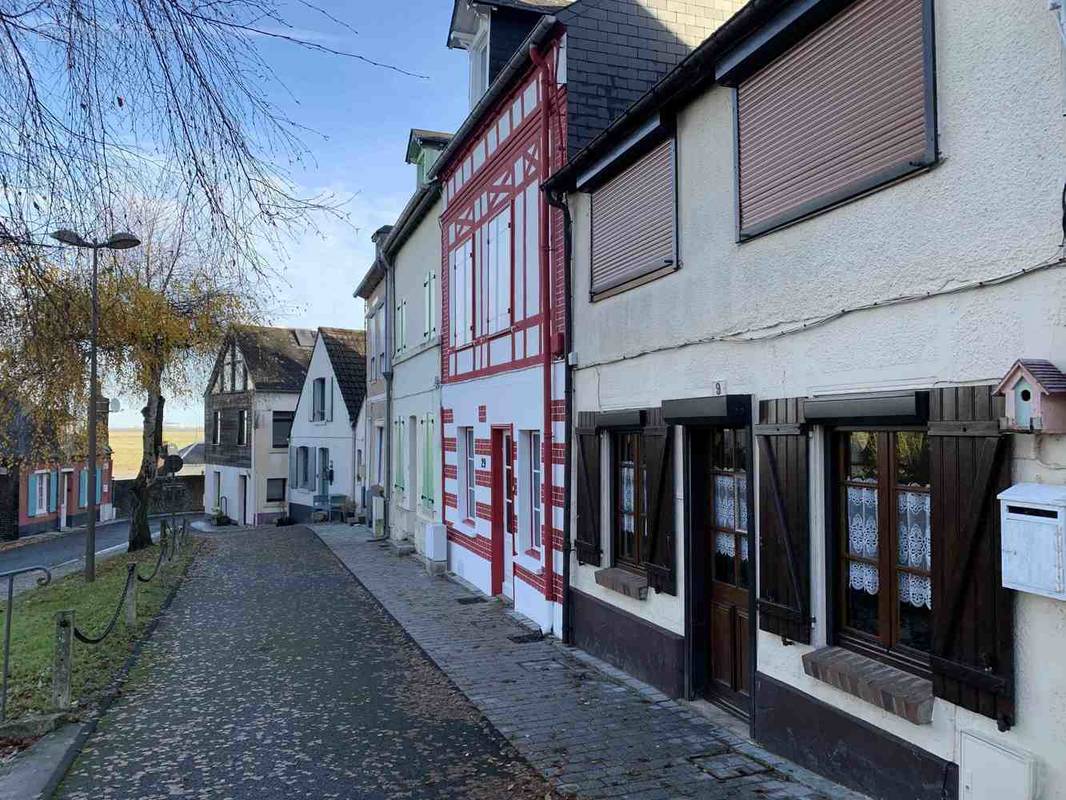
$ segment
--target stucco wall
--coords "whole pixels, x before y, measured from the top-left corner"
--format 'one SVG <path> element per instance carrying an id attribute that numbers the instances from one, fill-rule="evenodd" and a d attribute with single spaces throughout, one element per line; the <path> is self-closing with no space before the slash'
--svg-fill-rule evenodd
<path id="1" fill-rule="evenodd" d="M 352 498 L 357 496 L 354 468 L 354 433 L 352 423 L 323 340 L 319 337 L 314 348 L 296 409 L 290 440 L 290 449 L 305 446 L 315 449 L 328 448 L 334 472 L 329 494 L 342 494 Z M 327 419 L 315 421 L 311 419 L 313 403 L 313 383 L 316 378 L 325 378 Z M 288 502 L 312 508 L 317 489 L 304 489 L 288 486 Z M 332 402 L 332 419 L 328 419 Z"/>
<path id="2" fill-rule="evenodd" d="M 1006 10 L 1001 4 L 936 0 L 938 132 L 943 161 L 934 169 L 786 229 L 740 244 L 735 241 L 735 197 L 732 93 L 725 88 L 712 89 L 680 113 L 678 120 L 679 272 L 595 304 L 589 301 L 589 225 L 587 196 L 571 195 L 574 220 L 575 411 L 657 406 L 663 399 L 710 395 L 716 381 L 726 381 L 727 392 L 765 398 L 997 381 L 1017 357 L 1048 358 L 1066 368 L 1066 269 L 1039 272 L 1006 284 L 853 314 L 810 330 L 761 341 L 739 340 L 855 306 L 907 294 L 924 295 L 1041 264 L 1060 255 L 1062 182 L 1066 172 L 1062 48 L 1055 18 L 1042 0 L 1023 0 Z M 957 732 L 976 728 L 1041 758 L 1044 798 L 1066 796 L 1066 682 L 1061 655 L 1066 648 L 1066 604 L 1017 594 L 1017 726 L 1001 735 L 992 721 L 938 701 L 932 726 L 915 726 L 805 676 L 800 661 L 804 646 L 783 647 L 777 637 L 759 634 L 758 668 L 949 760 L 956 760 Z M 1066 444 L 1058 437 L 1045 437 L 1039 453 L 1028 437 L 1016 437 L 1015 477 L 1066 484 Z M 575 586 L 673 630 L 680 630 L 679 606 L 656 599 L 638 605 L 594 585 L 589 567 L 574 567 Z M 824 607 L 820 477 L 812 471 L 813 608 Z M 815 431 L 811 464 L 817 464 L 821 433 Z M 816 625 L 816 639 L 824 641 L 825 631 Z"/>
<path id="3" fill-rule="evenodd" d="M 256 523 L 268 523 L 285 512 L 286 506 L 285 500 L 267 503 L 266 487 L 268 478 L 288 478 L 288 448 L 274 448 L 272 438 L 272 411 L 295 411 L 298 393 L 274 393 L 256 392 L 253 404 L 252 469 L 254 477 L 251 486 L 250 508 L 254 509 Z"/>

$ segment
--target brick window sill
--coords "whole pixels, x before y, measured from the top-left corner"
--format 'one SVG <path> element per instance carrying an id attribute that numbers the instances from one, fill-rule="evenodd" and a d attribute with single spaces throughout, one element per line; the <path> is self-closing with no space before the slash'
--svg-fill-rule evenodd
<path id="1" fill-rule="evenodd" d="M 931 681 L 840 647 L 825 647 L 806 654 L 802 658 L 805 673 L 811 677 L 837 688 L 917 725 L 927 725 L 932 723 L 933 695 Z"/>
<path id="2" fill-rule="evenodd" d="M 629 570 L 617 567 L 612 567 L 598 570 L 594 576 L 597 584 L 608 589 L 638 600 L 647 600 L 648 581 L 646 576 Z"/>

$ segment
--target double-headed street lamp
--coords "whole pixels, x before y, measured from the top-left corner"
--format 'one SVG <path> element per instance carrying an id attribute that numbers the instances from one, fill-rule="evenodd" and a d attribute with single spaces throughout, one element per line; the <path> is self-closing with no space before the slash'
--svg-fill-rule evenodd
<path id="1" fill-rule="evenodd" d="M 97 423 L 99 415 L 99 394 L 97 382 L 97 344 L 99 321 L 98 298 L 98 253 L 100 249 L 121 250 L 137 247 L 142 242 L 134 235 L 127 232 L 115 233 L 102 242 L 90 241 L 70 230 L 62 229 L 50 235 L 63 244 L 92 251 L 91 304 L 90 373 L 90 395 L 88 411 L 88 482 L 87 489 L 88 513 L 85 558 L 85 578 L 89 583 L 95 579 L 95 530 L 97 510 Z"/>

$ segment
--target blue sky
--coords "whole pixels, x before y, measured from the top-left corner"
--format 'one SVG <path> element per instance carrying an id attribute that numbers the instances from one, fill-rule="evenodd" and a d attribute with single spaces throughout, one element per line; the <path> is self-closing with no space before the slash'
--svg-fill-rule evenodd
<path id="1" fill-rule="evenodd" d="M 318 219 L 319 232 L 299 236 L 289 247 L 287 257 L 276 264 L 285 282 L 277 288 L 281 306 L 273 313 L 275 324 L 314 328 L 320 325 L 363 328 L 363 304 L 351 295 L 369 266 L 373 251 L 369 235 L 381 225 L 393 222 L 414 190 L 414 168 L 404 163 L 407 135 L 413 126 L 454 132 L 467 113 L 467 69 L 465 52 L 446 49 L 445 43 L 452 5 L 448 0 L 409 0 L 379 3 L 320 0 L 322 9 L 355 28 L 356 35 L 294 1 L 286 18 L 302 37 L 428 76 L 421 80 L 347 58 L 322 54 L 270 39 L 262 39 L 261 50 L 286 87 L 270 93 L 288 117 L 316 132 L 301 136 L 312 156 L 305 163 L 286 168 L 291 179 L 307 195 L 329 192 L 348 201 L 343 208 L 348 220 Z M 171 399 L 166 410 L 166 424 L 203 425 L 202 387 L 191 387 L 190 397 Z M 123 411 L 112 415 L 112 428 L 140 426 L 141 398 L 122 398 Z"/>

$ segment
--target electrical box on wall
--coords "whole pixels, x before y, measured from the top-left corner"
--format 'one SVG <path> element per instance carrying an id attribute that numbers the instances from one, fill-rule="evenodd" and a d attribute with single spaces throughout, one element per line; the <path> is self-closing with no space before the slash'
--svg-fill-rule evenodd
<path id="1" fill-rule="evenodd" d="M 973 731 L 963 731 L 959 733 L 960 800 L 1033 800 L 1036 796 L 1036 762 L 1032 755 L 1006 747 Z"/>
<path id="2" fill-rule="evenodd" d="M 1066 487 L 1021 482 L 997 495 L 1001 505 L 1001 561 L 1002 583 L 1004 587 L 1066 601 L 1066 496 Z"/>
<path id="3" fill-rule="evenodd" d="M 1023 432 L 1066 433 L 1066 375 L 1048 360 L 1022 359 L 1015 362 L 997 388 L 996 393 L 1005 396 L 1006 416 L 1001 421 L 1002 429 Z"/>

